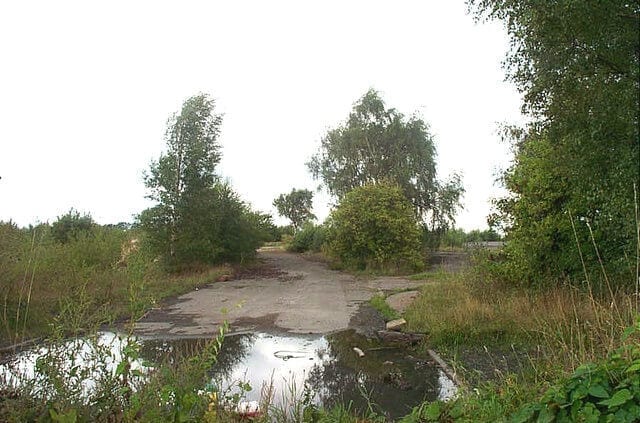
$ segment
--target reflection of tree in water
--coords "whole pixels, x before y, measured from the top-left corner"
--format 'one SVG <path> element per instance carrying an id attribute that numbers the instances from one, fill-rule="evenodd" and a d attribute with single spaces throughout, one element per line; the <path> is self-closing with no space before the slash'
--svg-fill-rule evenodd
<path id="1" fill-rule="evenodd" d="M 218 379 L 229 379 L 235 367 L 245 359 L 255 341 L 255 334 L 240 334 L 225 337 L 225 338 L 222 348 L 217 357 L 217 361 L 212 370 L 211 374 L 214 375 Z"/>
<path id="2" fill-rule="evenodd" d="M 211 342 L 216 342 L 211 338 L 180 338 L 182 339 L 164 340 L 148 340 L 143 342 L 141 349 L 141 356 L 155 365 L 162 365 L 176 368 L 180 365 L 185 363 L 190 359 L 198 355 L 203 353 L 207 345 Z M 211 371 L 223 377 L 230 375 L 234 367 L 243 360 L 247 354 L 252 342 L 253 335 L 237 335 L 225 337 L 222 348 L 217 357 L 216 363 Z"/>
<path id="3" fill-rule="evenodd" d="M 307 381 L 312 390 L 317 394 L 323 405 L 328 406 L 351 403 L 355 410 L 365 413 L 369 406 L 362 392 L 370 394 L 371 401 L 387 413 L 388 417 L 396 418 L 408 413 L 412 407 L 427 399 L 436 399 L 438 391 L 438 372 L 436 367 L 427 361 L 413 358 L 410 353 L 417 354 L 402 348 L 395 348 L 372 340 L 368 340 L 352 331 L 347 331 L 328 336 L 329 350 L 323 364 L 315 366 L 310 372 Z M 361 358 L 353 351 L 354 345 L 366 351 L 365 357 Z"/>

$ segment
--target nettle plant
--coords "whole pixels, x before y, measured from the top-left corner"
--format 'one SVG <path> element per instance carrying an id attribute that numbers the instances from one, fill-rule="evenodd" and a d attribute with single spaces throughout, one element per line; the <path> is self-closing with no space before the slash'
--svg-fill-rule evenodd
<path id="1" fill-rule="evenodd" d="M 608 421 L 623 422 L 635 422 L 640 420 L 640 316 L 637 323 L 624 332 L 622 346 L 613 352 L 601 363 L 589 363 L 578 367 L 565 382 L 546 391 L 540 401 L 527 405 L 512 417 L 511 421 L 521 423 L 539 421 L 571 422 L 575 421 L 594 422 Z"/>

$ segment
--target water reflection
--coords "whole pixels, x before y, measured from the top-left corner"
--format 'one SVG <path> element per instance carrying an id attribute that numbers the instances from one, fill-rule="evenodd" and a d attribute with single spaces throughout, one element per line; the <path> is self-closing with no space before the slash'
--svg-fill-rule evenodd
<path id="1" fill-rule="evenodd" d="M 328 406 L 350 403 L 355 410 L 365 411 L 370 404 L 377 404 L 379 413 L 383 410 L 391 419 L 407 414 L 415 406 L 425 400 L 448 399 L 455 393 L 455 386 L 431 361 L 417 357 L 415 353 L 402 347 L 382 344 L 359 335 L 352 331 L 346 331 L 324 337 L 316 336 L 301 336 L 264 334 L 229 336 L 220 355 L 221 363 L 230 363 L 227 355 L 243 354 L 243 359 L 229 369 L 223 365 L 216 366 L 213 373 L 224 375 L 227 381 L 224 387 L 236 380 L 247 381 L 254 389 L 245 395 L 247 400 L 260 400 L 263 385 L 273 385 L 273 404 L 286 404 L 293 394 L 301 397 L 305 384 L 312 393 L 316 403 Z M 354 346 L 366 352 L 362 359 L 353 350 Z"/>
<path id="2" fill-rule="evenodd" d="M 361 412 L 366 411 L 370 404 L 376 404 L 391 420 L 404 415 L 424 400 L 447 399 L 455 395 L 456 387 L 434 363 L 403 347 L 381 343 L 364 337 L 352 331 L 345 331 L 326 336 L 310 335 L 281 335 L 262 333 L 227 336 L 211 373 L 211 381 L 221 392 L 230 389 L 238 381 L 246 382 L 254 389 L 244 394 L 247 401 L 260 401 L 267 391 L 273 405 L 286 407 L 293 400 L 301 398 L 305 389 L 309 398 L 319 405 L 351 404 L 352 408 Z M 69 362 L 64 365 L 98 368 L 107 373 L 113 372 L 122 358 L 121 353 L 125 340 L 116 334 L 103 331 L 92 341 L 76 340 L 58 345 L 64 349 L 77 348 L 78 354 L 60 354 Z M 142 340 L 140 359 L 131 364 L 144 372 L 162 364 L 174 366 L 202 352 L 209 339 Z M 43 346 L 17 354 L 11 362 L 0 366 L 5 386 L 34 377 L 36 363 L 47 351 Z M 94 385 L 92 380 L 99 380 L 101 375 L 92 371 L 81 383 L 85 395 Z M 362 358 L 353 351 L 355 346 L 366 354 Z M 101 358 L 105 361 L 97 364 L 93 361 Z"/>

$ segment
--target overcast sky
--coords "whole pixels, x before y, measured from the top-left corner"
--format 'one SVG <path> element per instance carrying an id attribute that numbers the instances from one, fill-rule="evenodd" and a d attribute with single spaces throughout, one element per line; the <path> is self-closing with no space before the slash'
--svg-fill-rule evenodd
<path id="1" fill-rule="evenodd" d="M 100 224 L 126 221 L 151 204 L 146 198 L 141 174 L 164 149 L 166 122 L 187 97 L 202 92 L 211 94 L 224 117 L 221 138 L 223 159 L 219 168 L 245 201 L 258 210 L 275 213 L 271 204 L 277 195 L 295 188 L 317 188 L 304 164 L 317 151 L 323 133 L 346 120 L 353 104 L 370 88 L 377 89 L 388 105 L 408 115 L 417 112 L 430 126 L 438 144 L 438 173 L 443 178 L 453 171 L 462 171 L 466 194 L 457 225 L 466 229 L 485 228 L 490 198 L 500 192 L 494 183 L 496 170 L 508 166 L 510 149 L 500 141 L 497 131 L 499 122 L 520 122 L 520 96 L 512 85 L 505 82 L 501 65 L 509 43 L 500 23 L 474 23 L 462 0 L 431 1 L 325 1 L 319 2 L 283 1 L 107 1 L 3 1 L 0 7 L 0 220 L 12 219 L 20 225 L 54 220 L 72 207 L 91 214 Z M 315 213 L 322 219 L 328 214 L 327 196 L 316 194 Z"/>

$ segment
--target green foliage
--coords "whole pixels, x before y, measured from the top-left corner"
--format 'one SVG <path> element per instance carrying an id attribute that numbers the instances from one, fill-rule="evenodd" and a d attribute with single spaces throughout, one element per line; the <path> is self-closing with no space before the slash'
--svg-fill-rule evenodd
<path id="1" fill-rule="evenodd" d="M 300 230 L 296 232 L 291 241 L 287 247 L 288 251 L 298 252 L 298 253 L 310 251 L 315 252 L 320 252 L 325 242 L 326 236 L 326 229 L 324 225 L 315 225 L 311 223 L 306 223 Z"/>
<path id="2" fill-rule="evenodd" d="M 113 294 L 114 285 L 126 284 L 126 275 L 118 271 L 116 264 L 121 259 L 121 247 L 128 234 L 119 229 L 94 225 L 87 232 L 77 232 L 62 244 L 54 236 L 48 224 L 19 230 L 15 225 L 2 223 L 0 227 L 0 291 L 3 301 L 1 338 L 6 341 L 19 339 L 23 336 L 40 334 L 45 331 L 52 317 L 69 312 L 74 301 L 87 301 L 92 305 L 86 309 L 88 314 L 78 318 L 88 324 L 107 317 L 110 308 L 105 303 Z"/>
<path id="3" fill-rule="evenodd" d="M 436 151 L 433 138 L 428 126 L 423 120 L 415 116 L 407 118 L 395 109 L 387 109 L 383 101 L 375 90 L 371 89 L 355 104 L 346 124 L 331 130 L 323 137 L 319 153 L 313 156 L 307 165 L 315 179 L 321 179 L 329 192 L 341 200 L 353 189 L 366 185 L 384 182 L 397 185 L 411 202 L 417 216 L 425 219 L 432 229 L 449 225 L 453 220 L 464 190 L 459 176 L 454 174 L 448 181 L 440 182 L 436 176 Z"/>
<path id="4" fill-rule="evenodd" d="M 288 218 L 292 223 L 295 231 L 301 228 L 304 223 L 316 219 L 315 215 L 311 212 L 313 196 L 313 192 L 305 189 L 299 190 L 294 189 L 288 194 L 280 194 L 280 196 L 273 201 L 273 205 L 277 208 L 279 214 L 284 217 Z"/>
<path id="5" fill-rule="evenodd" d="M 226 261 L 240 261 L 254 254 L 257 247 L 268 238 L 269 220 L 263 215 L 257 214 L 241 201 L 227 183 L 220 182 L 215 172 L 215 168 L 220 159 L 218 139 L 221 116 L 214 114 L 214 102 L 205 95 L 199 95 L 186 100 L 180 113 L 170 120 L 167 132 L 167 151 L 158 161 L 151 164 L 149 173 L 145 177 L 145 182 L 150 191 L 149 198 L 158 201 L 158 205 L 142 212 L 139 216 L 139 223 L 148 235 L 149 243 L 155 252 L 163 256 L 166 264 L 175 269 L 179 269 L 197 264 L 208 264 Z"/>
<path id="6" fill-rule="evenodd" d="M 514 141 L 514 162 L 502 177 L 510 195 L 496 202 L 497 213 L 491 218 L 507 234 L 506 273 L 512 280 L 536 284 L 545 277 L 554 280 L 568 276 L 581 277 L 601 270 L 600 257 L 611 280 L 628 281 L 633 265 L 628 258 L 637 256 L 637 244 L 634 190 L 640 186 L 639 163 L 640 152 L 638 110 L 640 110 L 638 25 L 640 14 L 637 2 L 615 1 L 566 1 L 549 2 L 505 0 L 473 0 L 469 2 L 478 15 L 503 20 L 511 37 L 512 48 L 506 62 L 508 76 L 524 94 L 523 110 L 531 116 L 531 123 L 525 130 L 509 130 L 506 135 Z"/>
<path id="7" fill-rule="evenodd" d="M 595 422 L 603 421 L 630 422 L 640 421 L 640 317 L 637 324 L 626 331 L 625 337 L 629 342 L 610 354 L 605 361 L 595 364 L 585 364 L 576 369 L 568 379 L 546 391 L 540 400 L 525 406 L 511 417 L 511 422 L 518 423 L 541 421 L 572 422 L 576 421 Z"/>
<path id="8" fill-rule="evenodd" d="M 91 233 L 92 228 L 94 228 L 95 223 L 89 214 L 82 215 L 77 211 L 72 208 L 68 213 L 59 217 L 51 226 L 51 234 L 54 240 L 61 243 L 65 243 L 77 239 L 82 236 L 86 236 Z"/>
<path id="9" fill-rule="evenodd" d="M 410 204 L 399 187 L 382 184 L 372 184 L 357 188 L 348 193 L 330 216 L 328 220 L 327 239 L 326 243 L 328 253 L 338 259 L 349 268 L 360 270 L 367 269 L 381 271 L 404 271 L 422 268 L 420 249 L 420 235 L 415 215 Z"/>
<path id="10" fill-rule="evenodd" d="M 372 307 L 379 311 L 385 320 L 386 321 L 390 321 L 396 319 L 400 317 L 399 313 L 389 306 L 389 305 L 386 301 L 384 294 L 379 294 L 372 297 L 369 302 Z"/>

